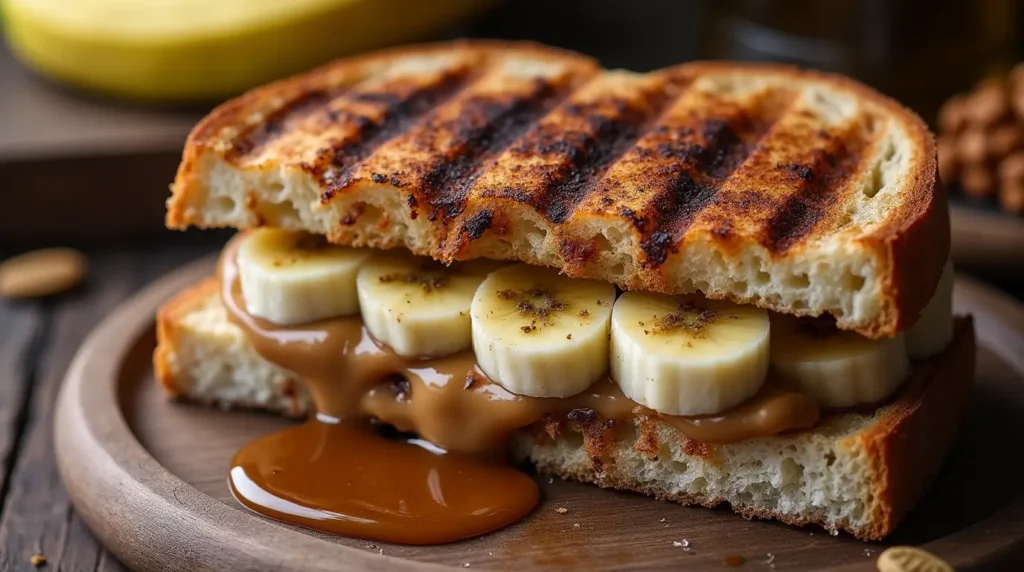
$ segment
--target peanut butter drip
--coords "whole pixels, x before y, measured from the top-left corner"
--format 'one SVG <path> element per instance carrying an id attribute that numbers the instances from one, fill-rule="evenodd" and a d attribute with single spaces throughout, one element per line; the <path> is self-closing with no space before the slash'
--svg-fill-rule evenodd
<path id="1" fill-rule="evenodd" d="M 246 506 L 266 516 L 334 534 L 407 544 L 437 544 L 473 537 L 512 524 L 530 512 L 540 499 L 537 486 L 529 476 L 496 459 L 455 453 L 439 453 L 431 444 L 415 439 L 396 440 L 382 437 L 374 426 L 364 420 L 351 418 L 338 421 L 314 420 L 261 438 L 244 447 L 233 460 L 229 481 L 235 497 Z"/>
<path id="2" fill-rule="evenodd" d="M 517 471 L 498 462 L 510 433 L 548 419 L 584 417 L 631 423 L 635 415 L 661 419 L 692 439 L 707 443 L 727 443 L 815 425 L 820 417 L 815 401 L 780 380 L 771 377 L 751 400 L 721 415 L 694 417 L 660 416 L 628 399 L 611 379 L 603 379 L 581 394 L 566 398 L 537 398 L 512 394 L 480 373 L 471 349 L 446 357 L 425 359 L 400 356 L 372 338 L 357 315 L 297 326 L 280 327 L 246 313 L 234 261 L 238 237 L 225 248 L 220 267 L 223 298 L 230 320 L 241 328 L 257 352 L 267 360 L 296 373 L 309 389 L 317 410 L 316 418 L 299 427 L 253 442 L 236 456 L 230 478 L 234 492 L 245 505 L 269 516 L 331 532 L 379 540 L 414 543 L 445 542 L 476 535 L 507 525 L 525 515 L 537 501 L 537 485 Z M 370 418 L 418 436 L 421 447 L 380 437 L 366 422 Z"/>

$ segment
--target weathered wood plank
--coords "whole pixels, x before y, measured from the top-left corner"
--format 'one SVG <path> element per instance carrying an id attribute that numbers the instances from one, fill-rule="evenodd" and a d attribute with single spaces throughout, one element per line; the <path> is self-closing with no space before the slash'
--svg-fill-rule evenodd
<path id="1" fill-rule="evenodd" d="M 115 571 L 122 571 L 126 569 L 103 549 L 82 520 L 75 513 L 73 509 L 69 509 L 69 517 L 66 537 L 63 546 L 63 552 L 57 556 L 58 570 L 71 572 L 99 570 L 105 560 L 109 560 L 106 570 Z"/>
<path id="2" fill-rule="evenodd" d="M 35 554 L 45 555 L 49 569 L 92 570 L 99 559 L 100 547 L 91 537 L 81 535 L 71 536 L 73 511 L 56 469 L 52 444 L 52 418 L 53 406 L 65 371 L 81 341 L 93 327 L 138 285 L 129 267 L 139 262 L 138 257 L 102 256 L 91 259 L 93 282 L 87 288 L 56 305 L 45 349 L 39 356 L 38 375 L 27 414 L 27 423 L 23 441 L 11 476 L 6 510 L 0 519 L 0 570 L 27 571 L 35 570 L 30 558 Z M 64 563 L 62 559 L 67 554 L 74 555 L 80 561 Z M 92 566 L 83 566 L 87 560 Z"/>
<path id="3" fill-rule="evenodd" d="M 2 515 L 8 483 L 8 476 L 13 467 L 18 443 L 24 428 L 24 414 L 34 359 L 33 353 L 37 352 L 44 325 L 44 314 L 37 305 L 0 302 L 0 515 Z"/>
<path id="4" fill-rule="evenodd" d="M 47 558 L 47 569 L 65 571 L 123 571 L 124 567 L 100 546 L 86 526 L 76 515 L 58 474 L 53 453 L 52 432 L 53 406 L 66 370 L 81 342 L 96 325 L 120 303 L 150 280 L 195 257 L 215 249 L 216 245 L 187 242 L 183 245 L 167 247 L 165 243 L 91 255 L 90 281 L 80 292 L 56 304 L 47 334 L 36 346 L 43 346 L 34 367 L 38 374 L 28 408 L 23 415 L 24 425 L 22 440 L 9 479 L 6 510 L 0 516 L 0 571 L 35 571 L 30 559 L 33 554 L 41 554 Z"/>
<path id="5" fill-rule="evenodd" d="M 97 572 L 123 572 L 127 569 L 116 557 L 109 552 L 104 550 L 101 555 L 100 561 L 97 567 Z"/>

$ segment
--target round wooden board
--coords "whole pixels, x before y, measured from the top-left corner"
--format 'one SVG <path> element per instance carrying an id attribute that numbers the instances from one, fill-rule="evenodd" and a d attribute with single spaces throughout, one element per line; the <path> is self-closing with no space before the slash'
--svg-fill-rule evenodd
<path id="1" fill-rule="evenodd" d="M 154 346 L 154 311 L 165 299 L 212 271 L 213 261 L 205 260 L 169 275 L 124 304 L 91 333 L 70 367 L 58 406 L 55 433 L 58 464 L 76 508 L 102 542 L 132 568 L 140 570 L 425 570 L 459 568 L 614 570 L 663 568 L 722 569 L 725 556 L 738 555 L 746 559 L 745 569 L 804 570 L 872 570 L 883 545 L 863 543 L 847 535 L 832 536 L 817 528 L 797 528 L 771 522 L 745 520 L 726 510 L 691 508 L 580 484 L 540 479 L 544 500 L 532 515 L 507 529 L 477 539 L 441 546 L 397 546 L 328 536 L 265 519 L 244 509 L 230 497 L 225 476 L 232 453 L 249 440 L 287 425 L 289 421 L 258 413 L 226 412 L 166 401 L 152 378 L 151 357 Z M 1019 495 L 1020 452 L 1024 447 L 1024 307 L 972 280 L 959 279 L 956 292 L 956 310 L 975 314 L 979 344 L 977 382 L 972 408 L 944 470 L 924 501 L 887 542 L 893 544 L 921 544 L 962 569 L 1004 566 L 1011 570 L 1024 556 L 1024 496 Z"/>
<path id="2" fill-rule="evenodd" d="M 954 199 L 950 210 L 951 220 L 951 256 L 955 264 L 994 278 L 1005 279 L 1024 279 L 1024 227 L 1024 218 L 1000 212 L 992 208 L 971 204 L 961 199 Z M 1016 265 L 1007 261 L 1017 261 Z"/>

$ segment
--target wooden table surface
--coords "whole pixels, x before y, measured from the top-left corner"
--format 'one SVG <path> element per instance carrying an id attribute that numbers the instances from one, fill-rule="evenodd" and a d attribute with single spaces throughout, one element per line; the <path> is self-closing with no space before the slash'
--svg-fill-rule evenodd
<path id="1" fill-rule="evenodd" d="M 52 430 L 53 406 L 67 367 L 82 340 L 115 306 L 145 284 L 188 261 L 217 250 L 223 238 L 178 233 L 135 245 L 88 249 L 91 271 L 85 284 L 72 293 L 47 301 L 26 303 L 0 302 L 0 572 L 41 570 L 75 572 L 124 570 L 123 566 L 99 545 L 72 508 L 57 471 L 53 453 Z M 38 569 L 30 562 L 36 553 L 46 557 L 46 564 Z M 12 253 L 0 251 L 0 260 Z"/>
<path id="2" fill-rule="evenodd" d="M 82 340 L 114 307 L 145 284 L 195 258 L 217 251 L 227 234 L 209 233 L 175 233 L 140 243 L 85 249 L 90 259 L 90 272 L 85 284 L 72 293 L 41 302 L 19 303 L 0 301 L 0 572 L 37 570 L 30 561 L 36 553 L 47 558 L 41 570 L 60 571 L 124 571 L 124 567 L 98 544 L 73 509 L 57 472 L 53 453 L 52 430 L 53 406 L 67 367 Z M 14 253 L 0 251 L 0 260 Z"/>

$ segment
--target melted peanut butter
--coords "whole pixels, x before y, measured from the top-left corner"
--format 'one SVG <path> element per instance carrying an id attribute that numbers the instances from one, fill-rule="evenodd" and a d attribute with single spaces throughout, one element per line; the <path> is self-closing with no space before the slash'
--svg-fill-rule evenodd
<path id="1" fill-rule="evenodd" d="M 297 374 L 310 389 L 318 414 L 306 424 L 253 442 L 236 455 L 230 475 L 232 490 L 243 504 L 268 516 L 322 530 L 369 539 L 408 543 L 440 543 L 478 535 L 517 521 L 533 507 L 539 495 L 533 481 L 500 461 L 509 433 L 548 419 L 595 418 L 629 423 L 637 414 L 661 419 L 691 439 L 708 443 L 727 443 L 815 425 L 820 412 L 812 399 L 772 375 L 752 399 L 720 415 L 691 417 L 660 416 L 628 399 L 610 378 L 599 381 L 583 393 L 567 398 L 539 398 L 515 395 L 488 379 L 478 368 L 471 349 L 437 359 L 401 357 L 370 336 L 357 315 L 297 326 L 280 327 L 246 313 L 234 261 L 241 234 L 225 248 L 220 267 L 222 294 L 230 320 L 241 328 L 260 356 Z M 372 431 L 367 420 L 374 419 L 419 436 L 428 448 L 387 439 Z"/>
<path id="2" fill-rule="evenodd" d="M 406 442 L 383 438 L 372 425 L 358 418 L 339 420 L 313 420 L 254 441 L 236 455 L 229 474 L 232 491 L 242 504 L 267 516 L 340 535 L 407 544 L 437 544 L 471 537 L 506 526 L 528 514 L 538 502 L 539 492 L 532 478 L 496 459 L 439 451 L 428 443 L 413 439 Z"/>

